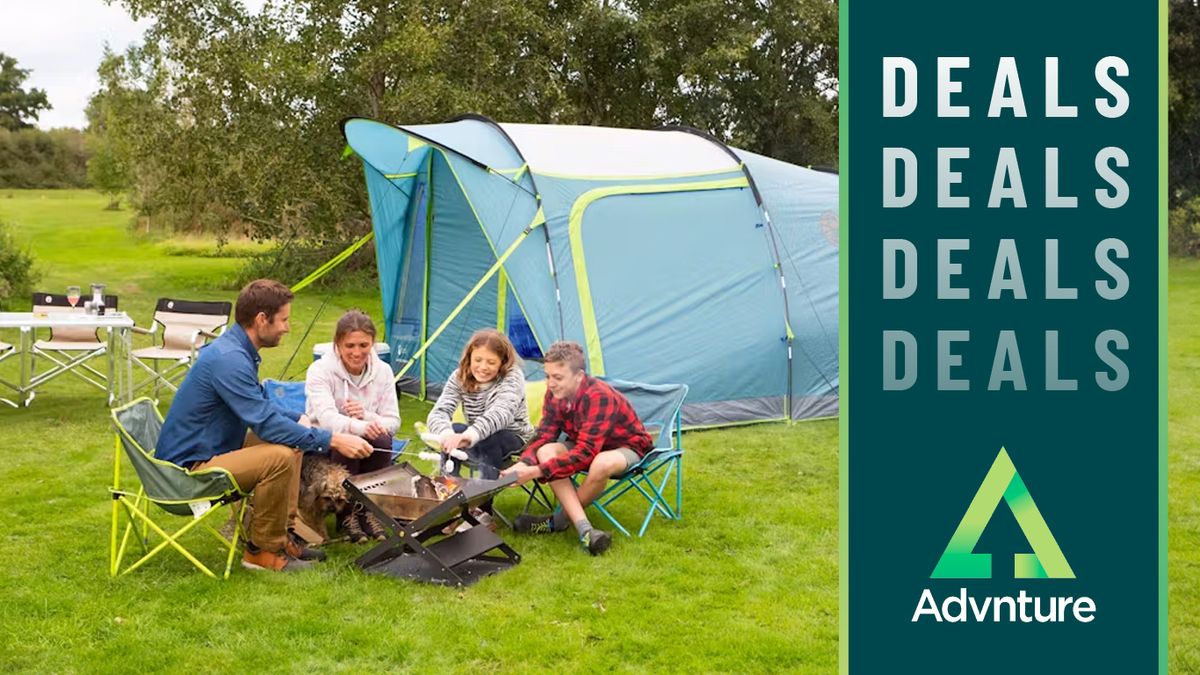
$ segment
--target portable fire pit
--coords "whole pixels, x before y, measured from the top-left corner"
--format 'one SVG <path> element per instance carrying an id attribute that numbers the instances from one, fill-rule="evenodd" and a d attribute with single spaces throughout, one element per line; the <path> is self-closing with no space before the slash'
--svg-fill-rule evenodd
<path id="1" fill-rule="evenodd" d="M 451 586 L 468 586 L 483 577 L 508 568 L 520 562 L 520 556 L 495 533 L 483 526 L 471 515 L 471 510 L 516 482 L 516 476 L 504 476 L 497 480 L 488 480 L 425 476 L 405 462 L 385 469 L 346 478 L 344 485 L 351 500 L 372 511 L 389 532 L 388 538 L 354 561 L 363 571 Z M 471 524 L 472 528 L 444 536 L 444 526 L 460 518 Z M 501 555 L 487 555 L 495 549 Z"/>

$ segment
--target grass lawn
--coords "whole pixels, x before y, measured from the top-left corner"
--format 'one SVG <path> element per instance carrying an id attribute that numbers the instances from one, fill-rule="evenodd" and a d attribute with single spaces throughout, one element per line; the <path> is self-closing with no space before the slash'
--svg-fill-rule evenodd
<path id="1" fill-rule="evenodd" d="M 686 435 L 685 521 L 654 524 L 642 540 L 618 539 L 607 556 L 592 560 L 566 535 L 541 538 L 501 533 L 524 558 L 521 564 L 462 592 L 360 574 L 350 563 L 365 548 L 336 544 L 320 570 L 294 576 L 254 574 L 237 568 L 228 583 L 212 582 L 178 556 L 165 553 L 131 575 L 110 580 L 107 567 L 113 439 L 101 392 L 67 375 L 47 385 L 27 411 L 0 405 L 1 509 L 8 523 L 0 553 L 0 672 L 210 671 L 261 670 L 304 672 L 422 671 L 769 671 L 834 672 L 837 667 L 838 594 L 837 423 L 775 424 Z M 0 219 L 15 225 L 19 240 L 30 243 L 44 276 L 39 288 L 61 294 L 67 285 L 103 281 L 141 325 L 147 325 L 158 296 L 232 300 L 231 282 L 240 260 L 213 256 L 196 242 L 139 242 L 128 235 L 129 212 L 104 211 L 105 198 L 86 191 L 0 191 Z M 376 289 L 333 294 L 285 377 L 301 378 L 314 343 L 331 339 L 333 323 L 343 310 L 357 306 L 380 318 Z M 294 302 L 292 333 L 280 348 L 265 351 L 261 375 L 277 378 L 324 298 L 322 291 L 305 291 Z M 199 535 L 190 540 L 205 562 L 217 564 L 219 552 Z M 401 405 L 406 429 L 428 409 L 406 398 Z M 12 362 L 0 364 L 0 376 L 14 376 Z M 499 503 L 516 506 L 516 494 Z"/>
<path id="2" fill-rule="evenodd" d="M 609 555 L 591 560 L 567 537 L 503 536 L 524 558 L 520 565 L 462 592 L 363 575 L 349 564 L 364 548 L 338 544 L 319 571 L 287 577 L 236 571 L 222 584 L 198 575 L 180 557 L 164 553 L 144 569 L 115 580 L 106 575 L 112 440 L 101 392 L 64 377 L 47 386 L 28 411 L 0 406 L 0 483 L 8 486 L 0 500 L 9 527 L 0 540 L 0 671 L 75 672 L 154 670 L 206 672 L 264 670 L 304 672 L 529 670 L 574 671 L 790 671 L 828 673 L 837 670 L 838 591 L 837 424 L 833 421 L 700 432 L 687 434 L 685 521 L 654 524 L 644 540 L 618 539 Z M 87 191 L 0 191 L 0 219 L 16 225 L 19 239 L 31 244 L 44 275 L 42 289 L 60 293 L 68 285 L 104 281 L 139 322 L 148 322 L 157 296 L 231 300 L 230 282 L 240 260 L 213 256 L 202 242 L 140 242 L 127 235 L 128 212 L 104 211 L 105 198 Z M 1190 408 L 1200 397 L 1200 260 L 1171 262 L 1169 306 L 1170 672 L 1200 673 L 1200 417 Z M 380 318 L 376 291 L 334 294 L 285 376 L 301 377 L 314 342 L 330 340 L 333 323 L 344 309 L 357 306 Z M 324 297 L 308 290 L 294 303 L 294 331 L 281 348 L 264 351 L 263 376 L 278 377 Z M 427 407 L 406 398 L 401 404 L 406 429 Z M 217 563 L 218 551 L 193 538 L 205 562 Z M 0 365 L 0 376 L 14 374 L 11 362 Z"/>

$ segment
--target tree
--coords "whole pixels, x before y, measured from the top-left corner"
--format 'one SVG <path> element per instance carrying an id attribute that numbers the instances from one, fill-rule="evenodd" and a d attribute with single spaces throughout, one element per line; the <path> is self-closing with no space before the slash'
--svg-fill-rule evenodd
<path id="1" fill-rule="evenodd" d="M 37 120 L 40 111 L 51 109 L 44 90 L 38 89 L 25 90 L 21 87 L 31 70 L 18 68 L 16 59 L 0 52 L 0 127 L 14 131 L 34 126 L 28 120 Z"/>
<path id="2" fill-rule="evenodd" d="M 1170 188 L 1169 197 L 1172 207 L 1200 194 L 1200 7 L 1195 0 L 1172 0 L 1170 7 L 1168 44 L 1169 102 L 1169 174 Z"/>
<path id="3" fill-rule="evenodd" d="M 698 127 L 736 146 L 801 164 L 837 164 L 837 6 L 834 0 L 557 0 L 546 4 L 513 0 L 271 0 L 255 15 L 238 0 L 121 0 L 135 17 L 154 19 L 144 44 L 106 57 L 100 69 L 103 124 L 91 123 L 105 144 L 94 146 L 96 168 L 115 167 L 125 176 L 139 214 L 176 229 L 201 228 L 222 234 L 236 227 L 260 237 L 298 242 L 342 242 L 369 229 L 369 207 L 358 162 L 337 160 L 342 143 L 339 121 L 348 116 L 367 116 L 394 123 L 433 123 L 463 112 L 478 112 L 502 121 L 653 128 L 668 123 Z"/>

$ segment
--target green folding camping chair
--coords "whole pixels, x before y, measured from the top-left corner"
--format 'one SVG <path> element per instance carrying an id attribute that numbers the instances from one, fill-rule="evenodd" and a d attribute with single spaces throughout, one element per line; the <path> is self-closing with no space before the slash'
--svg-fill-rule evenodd
<path id="1" fill-rule="evenodd" d="M 653 385 L 617 380 L 604 380 L 628 399 L 647 431 L 655 440 L 655 446 L 641 461 L 618 476 L 590 506 L 594 507 L 626 536 L 632 536 L 629 531 L 608 508 L 627 494 L 640 494 L 649 505 L 638 532 L 639 537 L 643 536 L 651 520 L 656 513 L 669 520 L 682 519 L 682 445 L 681 408 L 689 387 L 682 384 Z M 672 482 L 674 483 L 674 499 L 669 501 L 667 496 Z M 572 477 L 572 481 L 578 486 L 584 472 Z"/>
<path id="2" fill-rule="evenodd" d="M 110 492 L 113 500 L 110 545 L 110 575 L 125 574 L 138 568 L 169 546 L 175 549 L 201 572 L 212 578 L 217 576 L 182 544 L 181 538 L 199 525 L 210 532 L 222 545 L 227 553 L 224 578 L 229 577 L 239 538 L 243 536 L 242 523 L 247 501 L 232 474 L 219 468 L 190 471 L 152 456 L 164 420 L 152 400 L 143 397 L 110 412 L 116 432 L 113 483 Z M 228 539 L 210 524 L 213 514 L 224 511 L 220 507 L 227 505 L 236 513 L 233 539 Z M 121 462 L 122 446 L 141 483 L 136 492 L 121 488 Z M 150 514 L 160 510 L 172 515 L 191 517 L 185 524 L 169 534 Z M 143 552 L 140 558 L 121 570 L 121 565 L 131 537 L 137 540 Z M 151 530 L 161 539 L 153 548 L 149 547 Z M 126 515 L 123 535 L 118 539 L 122 510 Z M 240 509 L 234 505 L 240 499 Z"/>

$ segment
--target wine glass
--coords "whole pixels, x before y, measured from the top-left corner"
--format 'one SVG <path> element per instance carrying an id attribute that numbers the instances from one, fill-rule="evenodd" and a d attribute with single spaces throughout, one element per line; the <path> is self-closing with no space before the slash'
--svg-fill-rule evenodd
<path id="1" fill-rule="evenodd" d="M 76 307 L 80 298 L 80 287 L 76 285 L 67 286 L 67 300 L 72 308 Z"/>

